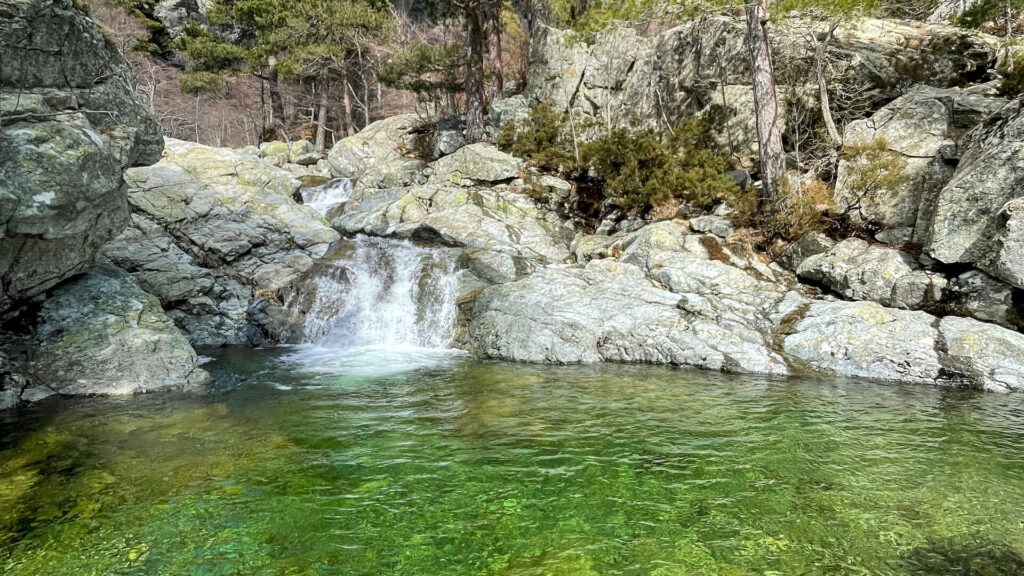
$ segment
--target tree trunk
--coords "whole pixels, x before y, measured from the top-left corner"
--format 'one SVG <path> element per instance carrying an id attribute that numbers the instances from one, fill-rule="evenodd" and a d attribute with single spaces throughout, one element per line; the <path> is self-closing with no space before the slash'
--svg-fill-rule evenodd
<path id="1" fill-rule="evenodd" d="M 326 146 L 326 138 L 329 106 L 328 75 L 326 69 L 321 72 L 319 84 L 319 106 L 317 122 L 317 130 L 315 138 L 315 150 L 319 153 L 324 153 Z"/>
<path id="2" fill-rule="evenodd" d="M 837 128 L 831 112 L 830 101 L 825 70 L 825 59 L 828 46 L 839 24 L 834 22 L 830 27 L 823 41 L 817 44 L 815 57 L 816 63 L 816 72 L 821 112 L 827 132 L 835 149 L 843 147 L 843 139 Z"/>
<path id="3" fill-rule="evenodd" d="M 468 27 L 468 36 L 470 55 L 467 68 L 465 92 L 466 98 L 466 139 L 468 143 L 475 143 L 484 139 L 484 69 L 485 35 L 480 7 L 480 2 L 472 2 L 466 6 L 465 10 Z"/>
<path id="4" fill-rule="evenodd" d="M 343 131 L 346 136 L 351 136 L 355 134 L 352 121 L 352 108 L 351 89 L 349 85 L 348 72 L 348 65 L 346 61 L 342 67 L 343 112 L 342 125 Z"/>
<path id="5" fill-rule="evenodd" d="M 785 158 L 781 136 L 781 128 L 771 50 L 766 29 L 768 18 L 765 4 L 770 0 L 757 0 L 745 6 L 748 29 L 748 41 L 751 59 L 752 78 L 759 145 L 763 199 L 773 202 L 777 201 L 785 173 Z"/>
<path id="6" fill-rule="evenodd" d="M 526 0 L 526 5 L 524 18 L 526 22 L 525 28 L 530 39 L 532 40 L 535 31 L 541 27 L 547 25 L 548 21 L 549 6 L 547 0 Z"/>
<path id="7" fill-rule="evenodd" d="M 497 0 L 487 0 L 487 47 L 488 69 L 490 75 L 488 79 L 488 97 L 490 102 L 495 102 L 501 99 L 504 86 L 501 33 L 501 2 Z"/>
<path id="8" fill-rule="evenodd" d="M 271 102 L 272 124 L 279 139 L 286 142 L 288 139 L 285 126 L 285 115 L 282 95 L 281 95 L 278 72 L 271 67 L 267 78 L 268 90 Z"/>

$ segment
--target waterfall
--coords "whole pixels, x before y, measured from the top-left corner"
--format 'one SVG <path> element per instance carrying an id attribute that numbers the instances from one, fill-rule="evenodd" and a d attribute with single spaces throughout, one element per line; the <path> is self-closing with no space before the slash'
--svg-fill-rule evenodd
<path id="1" fill-rule="evenodd" d="M 457 315 L 456 300 L 459 278 L 454 257 L 449 250 L 424 248 L 405 241 L 358 236 L 354 239 L 351 253 L 327 266 L 307 282 L 307 288 L 286 300 L 285 306 L 298 316 L 304 315 L 303 330 L 305 344 L 287 358 L 314 370 L 336 373 L 388 373 L 435 363 L 438 356 L 449 357 Z"/>
<path id="2" fill-rule="evenodd" d="M 338 178 L 330 181 L 322 185 L 302 190 L 302 194 L 303 204 L 310 206 L 319 213 L 324 216 L 333 208 L 345 202 L 350 198 L 352 191 L 352 181 L 346 178 Z"/>

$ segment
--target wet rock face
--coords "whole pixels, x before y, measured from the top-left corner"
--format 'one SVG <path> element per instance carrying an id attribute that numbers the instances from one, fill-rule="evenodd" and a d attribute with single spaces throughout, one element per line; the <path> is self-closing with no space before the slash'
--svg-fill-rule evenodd
<path id="1" fill-rule="evenodd" d="M 107 257 L 130 272 L 144 289 L 159 297 L 171 317 L 196 345 L 257 344 L 275 332 L 266 309 L 280 304 L 279 292 L 312 267 L 315 260 L 324 255 L 338 236 L 312 208 L 296 204 L 292 198 L 300 184 L 291 174 L 262 160 L 235 151 L 168 139 L 164 160 L 153 166 L 128 171 L 132 226 L 103 249 Z"/>
<path id="2" fill-rule="evenodd" d="M 13 303 L 41 293 L 61 281 L 88 268 L 102 243 L 122 231 L 127 221 L 127 201 L 121 171 L 129 166 L 146 165 L 158 161 L 164 144 L 155 119 L 136 98 L 128 66 L 116 49 L 105 41 L 99 27 L 67 0 L 0 0 L 0 131 L 0 311 L 8 309 Z"/>

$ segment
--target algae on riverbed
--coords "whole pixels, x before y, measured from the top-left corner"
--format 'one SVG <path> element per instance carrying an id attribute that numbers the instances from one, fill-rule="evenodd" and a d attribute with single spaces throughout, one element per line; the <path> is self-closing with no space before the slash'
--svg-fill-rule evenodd
<path id="1" fill-rule="evenodd" d="M 209 366 L 223 392 L 201 399 L 162 395 L 39 406 L 0 427 L 0 564 L 5 574 L 658 574 L 930 574 L 965 565 L 982 574 L 1017 574 L 1024 566 L 1024 468 L 1019 449 L 1024 431 L 1024 408 L 1020 398 L 849 381 L 755 379 L 647 367 L 543 368 L 459 360 L 440 367 L 386 377 L 355 379 L 308 375 L 270 350 L 226 355 Z"/>

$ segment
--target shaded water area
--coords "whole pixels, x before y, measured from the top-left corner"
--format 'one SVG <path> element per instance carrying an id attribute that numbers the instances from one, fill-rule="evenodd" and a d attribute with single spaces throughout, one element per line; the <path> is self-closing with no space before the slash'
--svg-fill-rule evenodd
<path id="1" fill-rule="evenodd" d="M 480 362 L 453 355 L 431 367 L 379 376 L 328 374 L 289 361 L 290 349 L 226 352 L 207 366 L 218 379 L 219 392 L 202 398 L 164 395 L 49 403 L 26 410 L 0 426 L 0 566 L 4 574 L 261 574 L 1024 574 L 1024 405 L 1020 398 L 850 381 L 761 379 L 648 367 L 539 367 Z"/>

